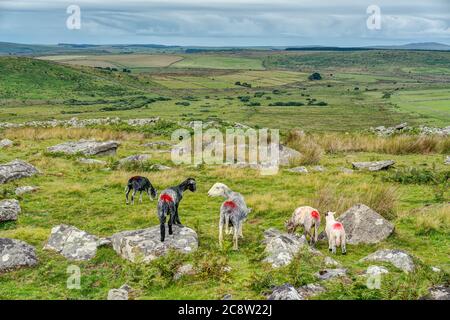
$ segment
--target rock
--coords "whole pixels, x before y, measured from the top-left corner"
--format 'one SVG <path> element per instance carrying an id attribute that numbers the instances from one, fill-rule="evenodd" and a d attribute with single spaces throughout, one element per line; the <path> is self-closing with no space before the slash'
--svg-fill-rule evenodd
<path id="1" fill-rule="evenodd" d="M 362 262 L 370 261 L 383 262 L 391 263 L 391 264 L 407 273 L 414 271 L 415 267 L 414 262 L 412 258 L 409 254 L 405 252 L 400 250 L 383 249 L 379 250 L 360 260 Z"/>
<path id="2" fill-rule="evenodd" d="M 53 153 L 60 153 L 72 155 L 77 154 L 82 154 L 88 156 L 97 155 L 101 156 L 108 155 L 114 155 L 119 145 L 118 142 L 114 141 L 100 142 L 92 140 L 81 140 L 77 142 L 68 142 L 47 148 L 48 152 Z"/>
<path id="3" fill-rule="evenodd" d="M 341 171 L 343 173 L 348 174 L 352 174 L 354 171 L 351 169 L 340 167 L 342 168 L 338 168 L 340 172 Z"/>
<path id="4" fill-rule="evenodd" d="M 173 146 L 170 143 L 162 141 L 158 141 L 156 142 L 152 142 L 143 144 L 142 146 L 145 147 L 153 148 L 168 147 Z"/>
<path id="5" fill-rule="evenodd" d="M 313 169 L 311 170 L 318 172 L 323 172 L 327 170 L 323 167 L 321 166 L 315 166 L 311 168 Z"/>
<path id="6" fill-rule="evenodd" d="M 232 300 L 232 295 L 230 294 L 225 294 L 222 298 L 222 300 Z"/>
<path id="7" fill-rule="evenodd" d="M 17 220 L 18 216 L 18 215 L 21 211 L 21 209 L 18 201 L 13 199 L 11 200 L 4 200 L 0 201 L 0 222 L 3 221 L 13 221 Z"/>
<path id="8" fill-rule="evenodd" d="M 429 294 L 426 296 L 419 299 L 421 300 L 447 300 L 445 301 L 450 300 L 450 287 L 447 285 L 438 285 L 440 286 L 435 286 L 429 289 Z"/>
<path id="9" fill-rule="evenodd" d="M 171 170 L 172 168 L 170 167 L 158 164 L 155 164 L 150 167 L 150 170 L 160 171 Z"/>
<path id="10" fill-rule="evenodd" d="M 450 165 L 450 156 L 447 156 L 445 160 L 445 164 L 448 165 Z"/>
<path id="11" fill-rule="evenodd" d="M 436 273 L 440 273 L 442 270 L 439 268 L 435 267 L 431 267 L 432 271 Z"/>
<path id="12" fill-rule="evenodd" d="M 328 256 L 327 255 L 324 259 L 324 262 L 326 266 L 338 266 L 340 265 L 337 261 L 332 258 Z"/>
<path id="13" fill-rule="evenodd" d="M 123 284 L 119 289 L 113 289 L 109 290 L 107 300 L 129 300 L 129 293 L 133 290 L 127 284 Z"/>
<path id="14" fill-rule="evenodd" d="M 40 189 L 38 187 L 30 186 L 24 186 L 16 188 L 15 193 L 18 196 L 28 193 L 30 193 L 35 192 Z"/>
<path id="15" fill-rule="evenodd" d="M 268 255 L 263 261 L 271 264 L 273 268 L 277 268 L 283 266 L 288 265 L 303 246 L 307 245 L 306 237 L 300 237 L 294 234 L 282 233 L 276 229 L 272 228 L 264 231 L 264 243 L 266 246 L 265 251 Z"/>
<path id="16" fill-rule="evenodd" d="M 276 287 L 274 289 L 267 299 L 268 300 L 304 300 L 303 298 L 292 285 L 288 284 L 284 284 L 284 285 Z"/>
<path id="17" fill-rule="evenodd" d="M 338 268 L 336 269 L 328 269 L 322 270 L 315 274 L 316 277 L 321 280 L 328 280 L 337 277 L 341 277 L 346 275 L 347 271 L 346 269 Z"/>
<path id="18" fill-rule="evenodd" d="M 395 128 L 393 129 L 398 130 L 402 130 L 406 128 L 407 127 L 407 123 L 402 123 L 393 127 Z"/>
<path id="19" fill-rule="evenodd" d="M 2 184 L 15 180 L 23 178 L 30 177 L 40 172 L 32 165 L 20 160 L 16 160 L 5 164 L 0 165 L 0 184 Z"/>
<path id="20" fill-rule="evenodd" d="M 302 298 L 302 300 L 308 299 L 310 297 L 315 296 L 326 291 L 326 289 L 320 285 L 318 284 L 307 284 L 297 289 L 297 291 Z"/>
<path id="21" fill-rule="evenodd" d="M 370 276 L 375 276 L 383 274 L 386 274 L 390 272 L 385 268 L 381 266 L 372 265 L 370 266 L 369 266 L 365 272 L 365 275 Z"/>
<path id="22" fill-rule="evenodd" d="M 130 231 L 126 231 L 115 234 L 111 237 L 113 248 L 119 255 L 128 260 L 135 262 L 141 259 L 145 262 L 153 260 L 160 256 L 164 255 L 171 249 L 179 251 L 183 253 L 190 253 L 198 249 L 198 238 L 196 232 L 190 228 L 184 227 L 173 226 L 173 235 L 168 235 L 168 231 L 166 227 L 166 238 L 164 242 L 160 242 L 160 229 L 159 225 L 146 229 L 136 230 Z"/>
<path id="23" fill-rule="evenodd" d="M 30 267 L 36 265 L 38 261 L 34 247 L 22 241 L 13 239 L 4 238 L 0 238 L 0 273 L 11 270 L 21 267 Z"/>
<path id="24" fill-rule="evenodd" d="M 308 173 L 308 171 L 306 167 L 302 166 L 298 167 L 297 167 L 286 170 L 293 173 Z"/>
<path id="25" fill-rule="evenodd" d="M 97 242 L 97 247 L 106 246 L 112 246 L 112 242 L 110 238 L 99 238 Z"/>
<path id="26" fill-rule="evenodd" d="M 77 161 L 82 164 L 95 165 L 106 165 L 107 163 L 108 162 L 96 159 L 83 158 L 79 158 Z"/>
<path id="27" fill-rule="evenodd" d="M 193 275 L 196 273 L 192 264 L 186 264 L 181 266 L 180 266 L 174 276 L 174 280 L 178 280 L 182 277 L 186 275 Z"/>
<path id="28" fill-rule="evenodd" d="M 143 154 L 139 155 L 133 155 L 120 160 L 119 163 L 122 164 L 130 163 L 135 162 L 143 162 L 149 160 L 151 157 L 151 155 L 147 154 Z"/>
<path id="29" fill-rule="evenodd" d="M 279 164 L 283 166 L 288 166 L 293 161 L 297 159 L 301 156 L 300 152 L 297 151 L 291 148 L 284 146 L 280 144 L 279 147 Z"/>
<path id="30" fill-rule="evenodd" d="M 387 160 L 385 161 L 365 162 L 356 162 L 352 163 L 352 164 L 355 169 L 362 170 L 375 171 L 386 170 L 390 168 L 391 166 L 395 164 L 395 161 L 391 160 Z"/>
<path id="31" fill-rule="evenodd" d="M 97 248 L 99 244 L 99 240 L 97 237 L 90 234 L 75 227 L 62 224 L 52 228 L 50 236 L 47 243 L 44 248 L 46 250 L 54 250 L 70 260 L 77 261 L 83 261 L 92 259 L 96 254 Z"/>
<path id="32" fill-rule="evenodd" d="M 9 147 L 13 145 L 13 141 L 12 141 L 8 139 L 2 139 L 4 140 L 0 140 L 0 149 Z"/>
<path id="33" fill-rule="evenodd" d="M 385 219 L 375 211 L 363 204 L 357 204 L 349 209 L 336 219 L 343 224 L 347 235 L 347 243 L 352 244 L 358 244 L 362 243 L 367 244 L 371 244 L 378 243 L 387 238 L 394 230 L 394 225 Z"/>

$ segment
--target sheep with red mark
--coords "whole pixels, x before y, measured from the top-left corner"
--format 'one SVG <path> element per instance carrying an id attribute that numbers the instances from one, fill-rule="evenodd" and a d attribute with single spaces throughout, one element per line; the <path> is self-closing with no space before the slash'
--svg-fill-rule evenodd
<path id="1" fill-rule="evenodd" d="M 296 209 L 292 215 L 292 217 L 284 223 L 288 233 L 294 233 L 299 226 L 303 227 L 305 238 L 308 234 L 310 238 L 310 244 L 314 246 L 318 239 L 318 232 L 320 225 L 320 214 L 318 210 L 314 208 L 307 206 L 303 206 Z M 314 229 L 314 237 L 312 232 Z"/>
<path id="2" fill-rule="evenodd" d="M 336 247 L 341 246 L 342 254 L 346 254 L 346 235 L 344 227 L 342 223 L 335 220 L 334 216 L 336 212 L 328 212 L 326 216 L 326 232 L 329 244 L 329 249 L 334 255 L 336 252 Z"/>
<path id="3" fill-rule="evenodd" d="M 238 239 L 239 237 L 243 238 L 242 226 L 244 221 L 247 217 L 251 210 L 246 204 L 243 196 L 239 193 L 232 191 L 229 187 L 222 183 L 215 183 L 208 192 L 208 195 L 212 197 L 223 197 L 226 199 L 222 204 L 220 209 L 219 230 L 219 243 L 222 248 L 223 244 L 223 229 L 225 226 L 225 232 L 229 234 L 233 233 L 233 249 L 238 251 Z"/>

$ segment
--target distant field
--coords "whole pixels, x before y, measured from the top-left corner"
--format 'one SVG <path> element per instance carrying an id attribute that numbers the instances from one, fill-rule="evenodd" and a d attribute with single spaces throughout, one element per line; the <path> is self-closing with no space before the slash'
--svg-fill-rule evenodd
<path id="1" fill-rule="evenodd" d="M 244 69 L 263 70 L 264 68 L 261 59 L 254 58 L 227 56 L 209 55 L 203 54 L 201 55 L 194 55 L 186 56 L 183 60 L 176 63 L 172 65 L 172 67 L 181 68 L 202 68 L 225 69 Z"/>

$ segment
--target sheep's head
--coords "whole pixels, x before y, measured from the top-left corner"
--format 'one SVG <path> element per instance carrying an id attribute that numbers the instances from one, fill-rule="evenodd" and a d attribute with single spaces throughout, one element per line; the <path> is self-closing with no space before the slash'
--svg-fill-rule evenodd
<path id="1" fill-rule="evenodd" d="M 285 227 L 288 233 L 290 233 L 290 234 L 294 233 L 296 229 L 296 225 L 294 221 L 290 220 L 286 220 L 285 223 Z"/>
<path id="2" fill-rule="evenodd" d="M 188 188 L 191 192 L 195 192 L 197 188 L 196 181 L 194 178 L 189 178 L 186 180 L 187 190 Z"/>
<path id="3" fill-rule="evenodd" d="M 335 219 L 334 215 L 335 215 L 336 212 L 331 212 L 329 211 L 326 215 L 326 219 L 327 223 L 329 221 L 334 221 Z"/>
<path id="4" fill-rule="evenodd" d="M 151 200 L 155 200 L 157 197 L 157 190 L 152 186 L 149 191 L 149 194 L 151 198 Z"/>
<path id="5" fill-rule="evenodd" d="M 213 197 L 217 197 L 221 196 L 224 197 L 225 195 L 226 190 L 230 189 L 224 184 L 222 183 L 215 183 L 208 192 L 208 196 Z"/>

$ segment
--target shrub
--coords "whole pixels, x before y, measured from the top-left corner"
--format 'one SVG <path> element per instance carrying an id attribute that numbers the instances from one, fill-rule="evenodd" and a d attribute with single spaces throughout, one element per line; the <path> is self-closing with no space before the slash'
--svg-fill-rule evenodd
<path id="1" fill-rule="evenodd" d="M 312 74 L 307 78 L 311 81 L 322 80 L 322 76 L 320 75 L 321 74 L 316 72 Z"/>
<path id="2" fill-rule="evenodd" d="M 439 172 L 434 169 L 420 168 L 402 168 L 404 169 L 399 169 L 391 173 L 391 174 L 384 178 L 386 181 L 390 181 L 395 182 L 402 184 L 445 184 L 449 182 L 450 176 L 450 171 Z"/>
<path id="3" fill-rule="evenodd" d="M 427 209 L 423 209 L 418 213 L 416 223 L 416 234 L 421 235 L 429 235 L 433 233 L 437 233 L 450 235 L 450 207 L 447 205 L 443 205 L 445 206 L 434 207 Z"/>

